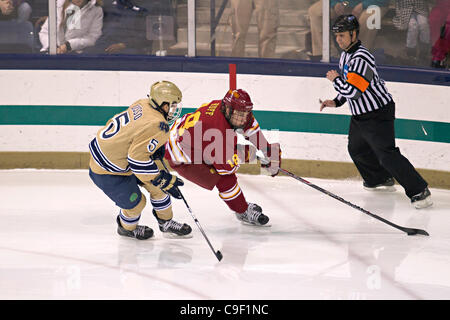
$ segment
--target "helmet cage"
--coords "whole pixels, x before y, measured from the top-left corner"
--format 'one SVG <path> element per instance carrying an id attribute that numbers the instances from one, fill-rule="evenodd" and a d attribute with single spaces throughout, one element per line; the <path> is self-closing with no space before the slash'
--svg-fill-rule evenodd
<path id="1" fill-rule="evenodd" d="M 182 108 L 182 104 L 174 101 L 169 106 L 169 110 L 166 118 L 169 123 L 173 123 L 181 114 Z"/>
<path id="2" fill-rule="evenodd" d="M 222 101 L 224 106 L 224 114 L 230 125 L 235 129 L 243 128 L 248 122 L 252 113 L 253 104 L 247 92 L 241 89 L 233 90 L 230 89 L 226 94 Z"/>

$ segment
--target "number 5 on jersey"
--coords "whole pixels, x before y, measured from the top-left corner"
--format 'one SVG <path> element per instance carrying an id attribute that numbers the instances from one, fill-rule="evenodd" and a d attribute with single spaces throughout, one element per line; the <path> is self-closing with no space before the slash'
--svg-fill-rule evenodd
<path id="1" fill-rule="evenodd" d="M 118 133 L 121 128 L 121 125 L 126 126 L 129 122 L 130 120 L 127 111 L 126 111 L 119 114 L 111 120 L 110 124 L 101 132 L 101 135 L 102 139 L 107 139 L 111 138 Z"/>
<path id="2" fill-rule="evenodd" d="M 148 151 L 151 153 L 155 150 L 158 144 L 158 140 L 154 139 L 152 139 L 149 144 L 148 147 Z"/>

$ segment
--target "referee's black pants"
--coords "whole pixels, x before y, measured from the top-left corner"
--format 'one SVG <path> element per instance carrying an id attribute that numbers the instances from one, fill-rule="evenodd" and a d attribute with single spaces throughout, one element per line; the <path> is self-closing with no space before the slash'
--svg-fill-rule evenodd
<path id="1" fill-rule="evenodd" d="M 393 177 L 405 190 L 406 195 L 411 198 L 413 196 L 420 193 L 427 187 L 427 183 L 415 169 L 411 163 L 400 152 L 399 148 L 395 146 L 395 131 L 394 127 L 395 113 L 395 103 L 392 101 L 385 106 L 375 111 L 360 115 L 352 116 L 349 130 L 348 143 L 348 150 L 351 157 L 359 172 L 366 183 L 370 185 L 376 185 L 385 182 L 388 178 Z"/>

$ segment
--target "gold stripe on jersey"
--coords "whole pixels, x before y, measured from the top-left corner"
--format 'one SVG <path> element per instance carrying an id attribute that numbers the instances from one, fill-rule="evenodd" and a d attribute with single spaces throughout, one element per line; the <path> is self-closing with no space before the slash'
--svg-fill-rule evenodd
<path id="1" fill-rule="evenodd" d="M 168 150 L 173 160 L 174 158 L 176 162 L 178 162 L 191 163 L 190 158 L 185 155 L 185 154 L 175 139 L 172 138 L 172 135 L 169 139 L 169 148 Z"/>
<path id="2" fill-rule="evenodd" d="M 252 124 L 252 127 L 245 131 L 244 136 L 249 137 L 256 133 L 256 132 L 260 131 L 260 127 L 258 122 L 257 121 L 255 117 L 254 120 Z"/>
<path id="3" fill-rule="evenodd" d="M 221 175 L 228 175 L 232 174 L 236 172 L 238 168 L 238 166 L 234 166 L 233 169 L 229 170 L 215 168 L 218 174 Z"/>
<path id="4" fill-rule="evenodd" d="M 167 149 L 173 160 L 174 158 L 175 162 L 189 163 L 193 163 L 192 162 L 190 158 L 183 150 L 180 145 L 177 141 L 177 137 L 178 127 L 185 117 L 185 116 L 182 118 L 177 120 L 173 125 L 170 131 L 170 134 L 168 144 L 165 145 L 168 147 Z"/>
<path id="5" fill-rule="evenodd" d="M 238 184 L 236 183 L 232 188 L 224 192 L 219 192 L 219 196 L 225 201 L 229 201 L 234 199 L 240 195 L 241 194 L 241 190 Z"/>

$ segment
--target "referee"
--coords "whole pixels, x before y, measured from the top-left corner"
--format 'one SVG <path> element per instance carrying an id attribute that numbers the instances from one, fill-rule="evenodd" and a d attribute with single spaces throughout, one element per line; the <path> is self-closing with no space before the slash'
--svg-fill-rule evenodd
<path id="1" fill-rule="evenodd" d="M 353 161 L 364 181 L 363 185 L 366 190 L 385 190 L 394 191 L 394 179 L 403 187 L 413 206 L 418 209 L 432 206 L 431 196 L 427 183 L 415 169 L 411 163 L 403 156 L 395 145 L 394 121 L 395 117 L 395 104 L 391 95 L 385 86 L 384 80 L 379 77 L 373 55 L 363 46 L 358 38 L 359 26 L 357 19 L 354 15 L 342 15 L 337 18 L 332 28 L 338 44 L 343 51 L 340 58 L 339 66 L 341 74 L 334 70 L 328 71 L 326 76 L 332 83 L 338 94 L 333 100 L 320 101 L 320 112 L 326 107 L 338 107 L 348 102 L 352 114 L 348 138 L 348 151 Z"/>

